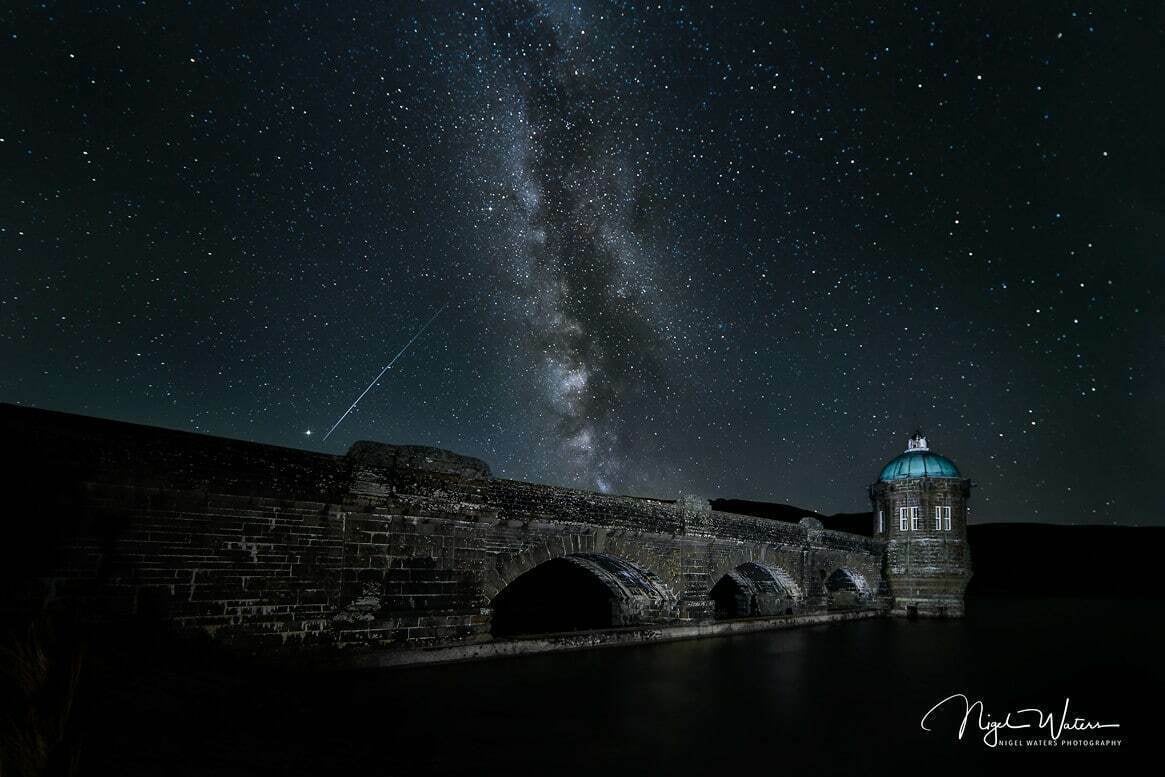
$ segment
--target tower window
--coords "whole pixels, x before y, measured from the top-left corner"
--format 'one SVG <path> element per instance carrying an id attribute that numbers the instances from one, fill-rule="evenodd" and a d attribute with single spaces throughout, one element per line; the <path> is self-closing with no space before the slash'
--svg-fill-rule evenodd
<path id="1" fill-rule="evenodd" d="M 951 505 L 936 507 L 936 528 L 940 528 L 945 531 L 951 531 Z"/>
<path id="2" fill-rule="evenodd" d="M 913 506 L 908 508 L 910 512 L 910 527 L 912 531 L 916 531 L 919 529 L 920 519 L 920 506 Z"/>
<path id="3" fill-rule="evenodd" d="M 904 531 L 908 530 L 908 508 L 904 507 L 899 507 L 899 525 L 900 531 Z"/>
<path id="4" fill-rule="evenodd" d="M 878 533 L 884 533 L 884 514 L 882 510 L 878 510 L 877 515 L 877 529 Z"/>

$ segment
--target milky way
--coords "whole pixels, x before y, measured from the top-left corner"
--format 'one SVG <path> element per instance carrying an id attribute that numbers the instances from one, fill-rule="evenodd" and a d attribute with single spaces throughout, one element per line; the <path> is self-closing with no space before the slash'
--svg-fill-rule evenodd
<path id="1" fill-rule="evenodd" d="M 659 317 L 661 292 L 650 241 L 635 222 L 641 205 L 635 165 L 627 154 L 634 143 L 626 135 L 631 123 L 610 74 L 594 64 L 595 36 L 565 17 L 556 19 L 533 4 L 513 4 L 495 9 L 491 33 L 498 42 L 515 91 L 507 169 L 511 232 L 501 251 L 503 269 L 514 286 L 514 307 L 527 326 L 524 343 L 543 407 L 548 452 L 558 460 L 550 465 L 568 480 L 607 491 L 620 479 L 626 460 L 628 428 L 623 414 L 638 383 L 665 381 L 662 363 L 670 355 Z"/>

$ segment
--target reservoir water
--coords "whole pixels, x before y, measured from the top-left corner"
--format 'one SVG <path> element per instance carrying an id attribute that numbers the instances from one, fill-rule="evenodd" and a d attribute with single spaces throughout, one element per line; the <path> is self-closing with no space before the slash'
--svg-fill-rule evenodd
<path id="1" fill-rule="evenodd" d="M 1034 707 L 1060 715 L 1067 696 L 1072 716 L 1120 724 L 1120 729 L 1061 733 L 1060 744 L 1037 749 L 1065 764 L 1064 751 L 1086 752 L 1096 767 L 1155 749 L 1165 701 L 1159 628 L 1165 609 L 1162 600 L 980 598 L 969 601 L 967 619 L 945 621 L 877 619 L 731 637 L 398 670 L 311 673 L 191 671 L 160 662 L 143 668 L 129 684 L 119 681 L 88 702 L 84 771 L 130 774 L 521 774 L 592 773 L 657 775 L 802 772 L 845 774 L 896 768 L 902 773 L 981 773 L 986 768 L 1034 765 L 1026 745 L 985 746 L 973 715 L 962 740 L 956 738 L 964 709 L 948 704 L 935 713 L 929 734 L 919 727 L 924 713 L 943 698 L 959 692 L 983 701 L 985 716 L 1002 720 L 1008 711 Z M 1062 743 L 1082 739 L 1122 739 L 1121 747 L 1066 746 Z M 1042 736 L 1038 730 L 1000 732 L 1002 741 Z"/>

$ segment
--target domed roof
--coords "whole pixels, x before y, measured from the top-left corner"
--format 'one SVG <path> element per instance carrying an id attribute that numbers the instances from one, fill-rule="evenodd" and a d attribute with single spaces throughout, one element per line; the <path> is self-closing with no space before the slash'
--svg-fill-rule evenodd
<path id="1" fill-rule="evenodd" d="M 919 431 L 909 440 L 907 450 L 890 461 L 882 470 L 879 477 L 880 482 L 900 479 L 925 477 L 936 478 L 957 478 L 961 477 L 958 469 L 951 460 L 929 450 L 926 440 Z"/>

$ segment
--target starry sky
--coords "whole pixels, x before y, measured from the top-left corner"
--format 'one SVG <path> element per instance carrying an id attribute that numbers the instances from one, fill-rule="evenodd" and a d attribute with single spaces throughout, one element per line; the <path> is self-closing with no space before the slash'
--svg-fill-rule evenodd
<path id="1" fill-rule="evenodd" d="M 0 400 L 340 454 L 357 438 L 441 446 L 486 459 L 499 476 L 671 499 L 682 493 L 786 502 L 825 512 L 868 509 L 866 487 L 917 426 L 976 483 L 971 520 L 1163 524 L 1164 363 L 1161 4 L 869 4 L 538 2 L 491 3 L 209 3 L 9 4 L 0 17 Z M 361 390 L 442 305 L 448 305 L 327 440 L 322 437 Z"/>

